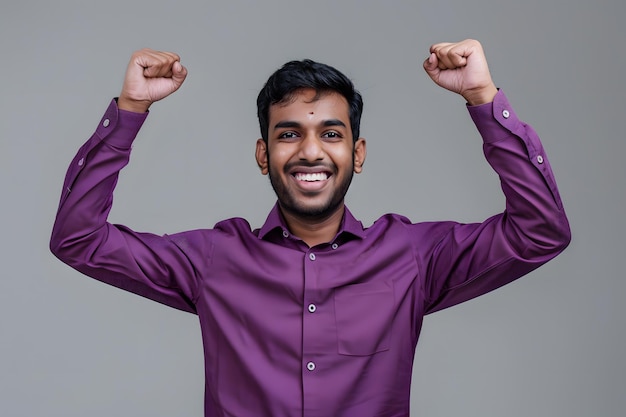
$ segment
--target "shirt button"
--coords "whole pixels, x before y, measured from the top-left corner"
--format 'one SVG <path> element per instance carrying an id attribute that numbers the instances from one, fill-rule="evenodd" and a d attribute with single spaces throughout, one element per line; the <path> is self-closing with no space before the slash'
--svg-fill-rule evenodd
<path id="1" fill-rule="evenodd" d="M 78 166 L 83 166 L 84 162 L 84 158 L 81 158 L 78 162 Z"/>
<path id="2" fill-rule="evenodd" d="M 308 362 L 306 366 L 309 371 L 314 371 L 316 366 L 314 362 Z"/>
<path id="3" fill-rule="evenodd" d="M 283 235 L 286 239 L 287 238 L 289 237 L 289 233 L 285 230 L 283 230 Z"/>
<path id="4" fill-rule="evenodd" d="M 108 119 L 104 119 L 103 123 L 102 123 L 105 128 L 109 126 L 110 122 L 111 121 L 107 118 Z"/>
<path id="5" fill-rule="evenodd" d="M 314 304 L 310 304 L 309 303 L 308 310 L 310 313 L 314 313 L 316 310 L 316 305 Z"/>
<path id="6" fill-rule="evenodd" d="M 510 115 L 509 111 L 507 110 L 503 110 L 502 112 L 502 116 L 506 119 L 508 119 Z"/>
<path id="7" fill-rule="evenodd" d="M 333 250 L 335 250 L 340 246 L 336 243 L 333 243 L 331 246 Z"/>
<path id="8" fill-rule="evenodd" d="M 542 155 L 538 155 L 537 157 L 537 161 L 540 165 L 541 164 L 544 162 L 544 159 Z"/>
<path id="9" fill-rule="evenodd" d="M 316 257 L 317 256 L 313 253 L 311 253 L 309 254 L 309 258 L 311 261 L 315 261 Z"/>

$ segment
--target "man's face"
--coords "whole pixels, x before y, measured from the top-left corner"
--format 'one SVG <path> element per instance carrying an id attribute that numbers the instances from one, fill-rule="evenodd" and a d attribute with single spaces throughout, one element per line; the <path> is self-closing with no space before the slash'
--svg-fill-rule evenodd
<path id="1" fill-rule="evenodd" d="M 332 92 L 324 93 L 316 98 L 316 92 L 312 89 L 303 89 L 296 92 L 291 100 L 285 103 L 272 105 L 269 111 L 268 144 L 261 139 L 257 141 L 256 157 L 263 174 L 269 174 L 271 183 L 276 193 L 282 210 L 302 218 L 325 219 L 343 207 L 344 197 L 350 185 L 353 173 L 361 172 L 365 156 L 365 142 L 361 137 L 354 144 L 349 119 L 349 108 L 346 100 L 342 95 Z"/>

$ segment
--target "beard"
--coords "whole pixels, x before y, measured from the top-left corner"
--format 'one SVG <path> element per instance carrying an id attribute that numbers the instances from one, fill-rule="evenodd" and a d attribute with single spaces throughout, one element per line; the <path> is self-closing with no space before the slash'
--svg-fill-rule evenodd
<path id="1" fill-rule="evenodd" d="M 282 181 L 281 176 L 273 169 L 268 153 L 268 169 L 270 182 L 275 193 L 276 193 L 280 207 L 295 216 L 302 218 L 308 218 L 312 220 L 324 219 L 331 216 L 343 203 L 346 194 L 353 178 L 353 166 L 347 171 L 347 175 L 337 184 L 331 194 L 323 201 L 315 204 L 306 202 L 302 200 L 295 194 L 294 190 L 290 189 L 286 183 Z M 284 175 L 287 176 L 290 169 L 294 166 L 307 166 L 305 162 L 290 164 L 285 165 L 284 170 Z M 326 169 L 331 172 L 333 177 L 337 175 L 337 168 L 333 165 L 326 165 Z M 316 167 L 321 166 L 318 164 L 314 164 Z"/>

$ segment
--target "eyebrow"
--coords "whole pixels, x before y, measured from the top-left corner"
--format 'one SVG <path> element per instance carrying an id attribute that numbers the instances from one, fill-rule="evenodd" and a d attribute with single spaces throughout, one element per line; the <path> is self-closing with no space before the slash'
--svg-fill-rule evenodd
<path id="1" fill-rule="evenodd" d="M 301 128 L 302 124 L 296 121 L 279 121 L 274 127 L 274 129 L 287 128 Z M 321 122 L 320 125 L 324 127 L 330 127 L 335 126 L 346 127 L 345 123 L 338 119 L 328 119 Z"/>

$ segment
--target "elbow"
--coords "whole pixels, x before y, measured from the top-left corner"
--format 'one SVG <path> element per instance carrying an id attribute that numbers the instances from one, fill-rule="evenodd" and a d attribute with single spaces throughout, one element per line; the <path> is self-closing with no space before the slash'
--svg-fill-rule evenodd
<path id="1" fill-rule="evenodd" d="M 565 249 L 571 242 L 572 238 L 571 229 L 569 225 L 566 220 L 566 226 L 563 230 L 561 236 L 561 251 Z"/>
<path id="2" fill-rule="evenodd" d="M 552 236 L 545 249 L 546 253 L 547 253 L 552 257 L 556 256 L 565 250 L 569 245 L 571 241 L 571 231 L 569 227 L 565 227 L 567 228 L 558 229 Z"/>
<path id="3" fill-rule="evenodd" d="M 49 244 L 49 248 L 51 252 L 54 256 L 60 260 L 65 263 L 69 263 L 70 261 L 68 246 L 66 242 L 63 238 L 53 231 Z"/>
<path id="4" fill-rule="evenodd" d="M 555 215 L 541 215 L 527 218 L 520 221 L 514 221 L 508 222 L 509 228 L 505 232 L 508 242 L 522 259 L 543 263 L 557 256 L 567 248 L 571 241 L 572 235 L 568 220 L 562 211 Z"/>
<path id="5" fill-rule="evenodd" d="M 66 264 L 73 266 L 76 261 L 84 256 L 84 254 L 89 248 L 93 240 L 92 235 L 82 228 L 78 228 L 75 223 L 68 222 L 63 218 L 57 217 L 51 233 L 49 244 L 49 248 L 52 254 L 61 261 Z"/>
<path id="6" fill-rule="evenodd" d="M 566 249 L 570 244 L 572 237 L 571 229 L 567 219 L 564 215 L 553 221 L 545 223 L 537 228 L 527 240 L 531 243 L 527 246 L 526 253 L 533 257 L 548 259 L 554 258 Z"/>
<path id="7" fill-rule="evenodd" d="M 74 266 L 77 259 L 80 259 L 81 253 L 84 249 L 84 245 L 81 245 L 81 239 L 72 238 L 71 236 L 60 232 L 55 229 L 52 233 L 49 244 L 49 249 L 54 256 L 67 265 Z"/>
<path id="8" fill-rule="evenodd" d="M 558 220 L 551 225 L 552 232 L 553 248 L 554 252 L 558 254 L 568 247 L 571 242 L 572 236 L 571 229 L 567 218 L 561 210 L 562 215 L 558 217 Z"/>
<path id="9" fill-rule="evenodd" d="M 69 239 L 57 239 L 53 236 L 50 241 L 49 247 L 51 252 L 58 260 L 76 270 L 80 270 L 91 263 L 91 258 L 88 246 L 82 245 L 80 241 L 76 242 Z"/>

